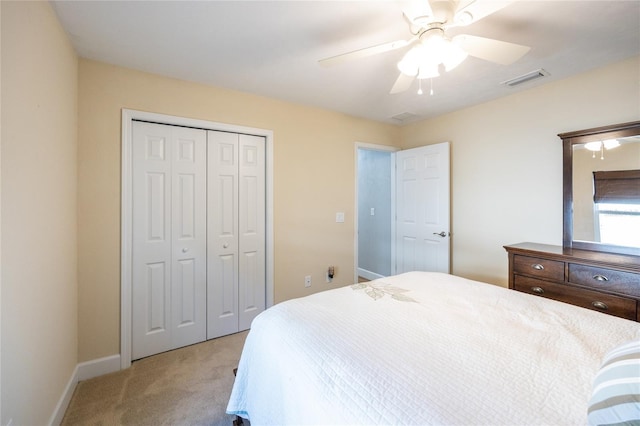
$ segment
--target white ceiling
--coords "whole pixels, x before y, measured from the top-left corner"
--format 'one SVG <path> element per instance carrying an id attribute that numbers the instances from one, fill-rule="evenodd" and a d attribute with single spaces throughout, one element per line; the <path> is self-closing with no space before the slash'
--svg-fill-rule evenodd
<path id="1" fill-rule="evenodd" d="M 396 65 L 406 48 L 325 68 L 319 65 L 318 60 L 354 50 L 412 36 L 401 14 L 407 2 L 377 1 L 54 1 L 53 5 L 77 52 L 82 57 L 167 76 L 324 108 L 378 121 L 403 124 L 393 116 L 409 113 L 408 122 L 430 117 L 511 94 L 640 54 L 640 0 L 583 1 L 516 1 L 503 9 L 467 27 L 449 29 L 448 36 L 464 33 L 531 46 L 530 52 L 512 65 L 504 66 L 469 57 L 459 67 L 432 80 L 435 95 L 417 95 L 417 82 L 405 93 L 390 95 L 389 91 L 398 76 Z M 549 72 L 550 76 L 515 87 L 508 87 L 499 83 L 540 68 Z"/>

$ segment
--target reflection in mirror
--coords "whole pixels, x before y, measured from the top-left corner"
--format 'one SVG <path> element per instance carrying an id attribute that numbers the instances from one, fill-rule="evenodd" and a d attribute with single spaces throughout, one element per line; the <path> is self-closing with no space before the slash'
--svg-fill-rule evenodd
<path id="1" fill-rule="evenodd" d="M 573 145 L 573 239 L 576 240 L 631 247 L 640 247 L 640 135 L 624 138 L 595 141 Z"/>

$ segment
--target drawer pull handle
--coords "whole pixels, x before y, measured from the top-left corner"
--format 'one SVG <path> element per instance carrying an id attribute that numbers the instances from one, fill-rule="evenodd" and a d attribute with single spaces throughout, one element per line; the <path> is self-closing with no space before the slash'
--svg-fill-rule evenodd
<path id="1" fill-rule="evenodd" d="M 533 269 L 538 270 L 544 270 L 544 266 L 540 264 L 534 264 L 532 265 L 531 265 Z"/>
<path id="2" fill-rule="evenodd" d="M 605 282 L 610 280 L 606 277 L 606 276 L 598 274 L 592 277 L 593 279 L 600 282 Z"/>
<path id="3" fill-rule="evenodd" d="M 544 289 L 540 287 L 531 287 L 532 292 L 533 292 L 537 294 L 542 294 L 544 293 Z"/>
<path id="4" fill-rule="evenodd" d="M 593 303 L 592 301 L 592 306 L 593 306 L 598 309 L 605 310 L 609 309 L 608 308 L 608 307 L 604 302 L 598 301 L 594 301 Z"/>

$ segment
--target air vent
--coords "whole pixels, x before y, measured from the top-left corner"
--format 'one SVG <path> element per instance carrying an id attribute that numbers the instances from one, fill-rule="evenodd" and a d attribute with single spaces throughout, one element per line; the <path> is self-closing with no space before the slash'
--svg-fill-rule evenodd
<path id="1" fill-rule="evenodd" d="M 500 84 L 506 85 L 511 87 L 515 86 L 540 78 L 550 75 L 547 71 L 543 69 L 539 69 L 534 71 L 533 71 L 515 78 L 501 82 Z"/>
<path id="2" fill-rule="evenodd" d="M 404 112 L 391 117 L 393 119 L 398 121 L 402 123 L 402 122 L 411 121 L 411 120 L 419 117 L 418 115 L 408 112 Z"/>

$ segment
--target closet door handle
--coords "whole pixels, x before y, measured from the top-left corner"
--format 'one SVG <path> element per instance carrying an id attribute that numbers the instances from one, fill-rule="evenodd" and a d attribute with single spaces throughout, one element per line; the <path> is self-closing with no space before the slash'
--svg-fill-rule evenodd
<path id="1" fill-rule="evenodd" d="M 224 243 L 223 245 L 223 249 L 224 247 L 225 249 L 229 247 L 229 243 Z"/>
<path id="2" fill-rule="evenodd" d="M 184 253 L 188 252 L 189 249 L 185 247 L 186 248 L 182 248 L 182 252 Z"/>

